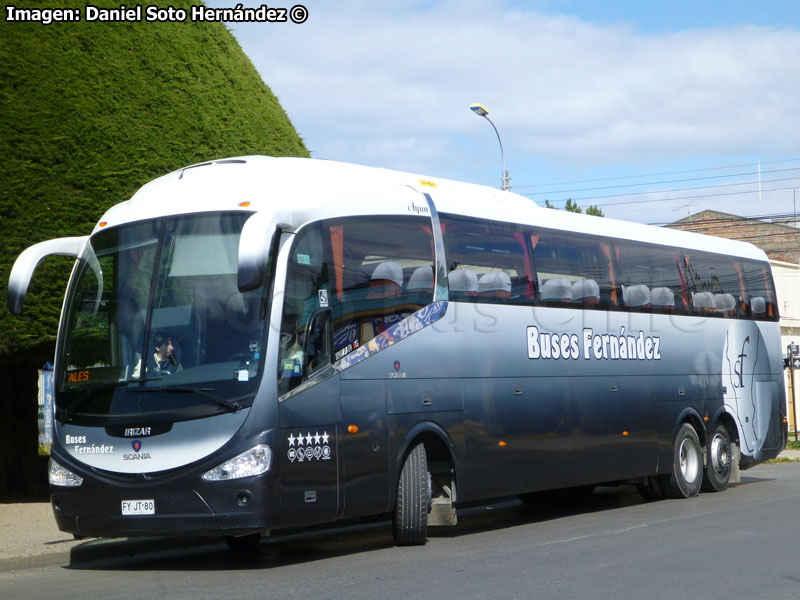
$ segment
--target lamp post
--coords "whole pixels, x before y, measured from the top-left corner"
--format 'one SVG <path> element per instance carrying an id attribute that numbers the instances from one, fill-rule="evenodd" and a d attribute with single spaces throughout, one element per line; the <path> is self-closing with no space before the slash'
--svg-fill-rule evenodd
<path id="1" fill-rule="evenodd" d="M 508 172 L 505 167 L 504 155 L 502 142 L 496 127 L 488 117 L 488 110 L 482 105 L 478 103 L 472 103 L 470 108 L 475 114 L 484 118 L 490 123 L 496 134 L 500 146 L 501 154 L 502 170 L 501 189 L 505 191 L 510 189 Z"/>

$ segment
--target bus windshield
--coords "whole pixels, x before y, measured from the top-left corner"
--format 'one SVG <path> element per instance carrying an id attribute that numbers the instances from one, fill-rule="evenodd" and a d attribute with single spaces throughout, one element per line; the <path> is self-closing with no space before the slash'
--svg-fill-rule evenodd
<path id="1" fill-rule="evenodd" d="M 196 418 L 247 406 L 252 400 L 262 368 L 266 328 L 263 289 L 240 294 L 237 284 L 238 239 L 247 213 L 215 213 L 160 219 L 113 228 L 95 235 L 79 260 L 67 298 L 58 351 L 56 414 L 61 420 L 139 417 L 144 413 L 176 420 Z"/>

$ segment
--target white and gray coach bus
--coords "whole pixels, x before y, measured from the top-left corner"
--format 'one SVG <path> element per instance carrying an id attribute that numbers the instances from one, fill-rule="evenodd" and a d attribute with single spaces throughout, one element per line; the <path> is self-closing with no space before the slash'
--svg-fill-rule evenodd
<path id="1" fill-rule="evenodd" d="M 726 488 L 737 460 L 742 469 L 777 455 L 786 443 L 786 426 L 777 302 L 766 254 L 749 244 L 654 227 L 539 208 L 523 196 L 479 186 L 333 162 L 290 158 L 244 157 L 193 165 L 155 180 L 104 215 L 90 236 L 46 241 L 29 248 L 16 260 L 9 283 L 9 309 L 19 314 L 32 273 L 42 258 L 53 253 L 77 257 L 62 312 L 57 348 L 54 445 L 49 469 L 53 510 L 60 530 L 82 536 L 221 535 L 235 546 L 281 530 L 391 514 L 397 544 L 424 544 L 428 526 L 455 524 L 457 506 L 516 495 L 529 501 L 541 491 L 633 482 L 647 498 L 685 497 Z"/>

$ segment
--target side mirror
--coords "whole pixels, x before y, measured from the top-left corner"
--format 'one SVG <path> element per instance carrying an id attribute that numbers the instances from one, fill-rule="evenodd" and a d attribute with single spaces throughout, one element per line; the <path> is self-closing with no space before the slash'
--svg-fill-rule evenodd
<path id="1" fill-rule="evenodd" d="M 53 239 L 38 243 L 24 250 L 15 261 L 9 278 L 7 304 L 9 311 L 17 316 L 21 313 L 24 301 L 33 273 L 40 262 L 47 256 L 58 255 L 77 258 L 88 240 L 88 236 Z"/>
<path id="2" fill-rule="evenodd" d="M 250 216 L 243 226 L 239 242 L 238 263 L 238 287 L 240 292 L 247 292 L 261 287 L 266 281 L 270 250 L 273 246 L 274 236 L 280 234 L 281 230 L 291 228 L 291 214 L 287 212 L 271 213 L 258 212 Z"/>

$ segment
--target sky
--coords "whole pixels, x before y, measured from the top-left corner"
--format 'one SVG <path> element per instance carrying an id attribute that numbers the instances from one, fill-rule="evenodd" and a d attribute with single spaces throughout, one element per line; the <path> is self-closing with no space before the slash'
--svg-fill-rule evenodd
<path id="1" fill-rule="evenodd" d="M 228 23 L 229 28 L 288 114 L 313 157 L 382 167 L 500 187 L 502 168 L 500 145 L 490 123 L 468 110 L 471 103 L 483 104 L 500 135 L 512 190 L 543 206 L 545 199 L 560 207 L 571 197 L 581 206 L 598 205 L 607 216 L 646 223 L 668 223 L 708 208 L 745 216 L 777 218 L 794 215 L 800 172 L 800 0 L 611 1 L 573 0 L 397 0 L 390 2 L 363 0 L 302 0 L 309 17 L 304 23 Z M 234 0 L 208 0 L 211 7 L 234 7 Z"/>

